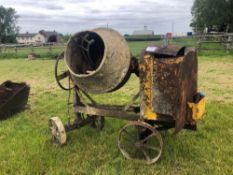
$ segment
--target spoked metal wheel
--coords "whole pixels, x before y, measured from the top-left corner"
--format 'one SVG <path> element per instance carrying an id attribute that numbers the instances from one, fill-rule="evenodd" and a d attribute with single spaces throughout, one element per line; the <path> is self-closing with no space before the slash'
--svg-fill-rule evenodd
<path id="1" fill-rule="evenodd" d="M 163 144 L 162 138 L 160 134 L 154 127 L 147 123 L 140 121 L 134 121 L 130 122 L 120 130 L 118 142 L 118 146 L 122 154 L 128 159 L 139 159 L 143 161 L 147 164 L 151 164 L 157 161 L 160 157 L 162 152 Z"/>
<path id="2" fill-rule="evenodd" d="M 49 128 L 52 136 L 52 140 L 55 144 L 62 145 L 66 143 L 66 132 L 64 127 L 61 121 L 58 117 L 52 117 L 49 121 Z"/>

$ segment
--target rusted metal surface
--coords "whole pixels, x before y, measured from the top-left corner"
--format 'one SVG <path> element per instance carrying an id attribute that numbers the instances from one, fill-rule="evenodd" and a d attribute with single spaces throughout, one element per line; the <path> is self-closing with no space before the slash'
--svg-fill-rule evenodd
<path id="1" fill-rule="evenodd" d="M 144 49 L 139 61 L 131 55 L 127 44 L 123 37 L 117 32 L 111 29 L 101 28 L 90 31 L 85 31 L 75 34 L 68 42 L 65 53 L 65 62 L 69 71 L 58 75 L 57 70 L 58 60 L 56 63 L 55 72 L 55 76 L 58 83 L 64 90 L 74 90 L 74 106 L 75 119 L 71 122 L 68 114 L 68 123 L 62 130 L 67 132 L 88 125 L 101 130 L 104 126 L 104 117 L 109 117 L 131 121 L 119 132 L 118 147 L 124 156 L 130 159 L 135 158 L 131 151 L 134 149 L 136 154 L 140 154 L 142 159 L 149 165 L 157 161 L 161 155 L 163 143 L 159 131 L 174 128 L 177 134 L 182 128 L 196 130 L 195 122 L 192 118 L 192 111 L 187 104 L 193 104 L 195 95 L 197 94 L 197 59 L 195 50 L 177 46 L 149 46 Z M 115 91 L 124 85 L 127 81 L 133 72 L 139 77 L 140 83 L 140 88 L 138 93 L 124 106 L 98 104 L 88 93 L 105 93 Z M 70 78 L 74 86 L 70 86 L 66 88 L 61 85 L 60 81 L 66 77 Z M 140 106 L 134 106 L 134 101 L 140 96 Z M 128 129 L 135 131 L 136 135 L 132 136 Z M 51 127 L 52 134 L 57 133 L 55 128 Z M 125 145 L 125 136 L 127 136 L 126 141 L 130 145 Z M 152 144 L 149 143 L 152 139 Z M 70 104 L 68 99 L 68 105 Z"/>
<path id="2" fill-rule="evenodd" d="M 86 31 L 80 32 L 74 35 L 69 41 L 66 48 L 65 55 L 65 61 L 70 72 L 73 80 L 76 85 L 87 92 L 96 93 L 104 93 L 113 91 L 118 89 L 126 83 L 131 73 L 130 71 L 131 57 L 130 51 L 126 41 L 119 33 L 111 29 L 107 28 L 99 28 L 90 31 Z"/>
<path id="3" fill-rule="evenodd" d="M 141 117 L 142 115 L 144 119 L 151 120 L 156 120 L 157 116 L 154 110 L 153 105 L 153 101 L 154 95 L 153 91 L 154 83 L 153 81 L 154 77 L 154 65 L 153 67 L 154 60 L 154 56 L 150 54 L 144 54 L 142 59 L 141 60 L 139 65 L 141 92 Z"/>
<path id="4" fill-rule="evenodd" d="M 190 123 L 190 121 L 194 123 L 192 119 L 192 111 L 188 106 L 188 102 L 190 102 L 194 101 L 194 97 L 197 93 L 197 57 L 195 52 L 191 51 L 190 52 L 186 54 L 182 63 L 180 66 L 179 77 L 180 77 L 178 93 L 178 99 L 176 117 L 176 124 L 175 131 L 178 132 L 182 129 L 185 124 L 186 121 Z"/>
<path id="5" fill-rule="evenodd" d="M 154 96 L 153 97 L 153 104 L 154 110 L 158 113 L 174 116 L 176 115 L 175 112 L 177 109 L 176 103 L 178 96 L 178 86 L 180 77 L 178 75 L 180 64 L 184 58 L 180 57 L 179 58 L 171 59 L 159 59 L 161 60 L 156 59 L 154 62 L 154 69 L 156 69 L 155 73 L 154 74 L 154 84 L 156 84 L 152 87 L 153 89 Z"/>
<path id="6" fill-rule="evenodd" d="M 30 88 L 26 83 L 16 83 L 9 81 L 7 81 L 0 85 L 0 119 L 3 119 L 14 114 L 15 113 L 23 109 L 27 103 L 29 94 Z"/>
<path id="7" fill-rule="evenodd" d="M 188 107 L 188 102 L 193 101 L 193 98 L 197 92 L 197 61 L 195 52 L 191 51 L 186 54 L 184 48 L 180 47 L 170 47 L 172 51 L 168 51 L 168 56 L 164 51 L 164 49 L 154 46 L 149 47 L 151 48 L 146 48 L 143 53 L 139 64 L 140 70 L 141 99 L 141 113 L 144 118 L 145 111 L 152 106 L 152 111 L 162 114 L 172 116 L 176 122 L 175 127 L 176 132 L 180 131 L 184 126 L 186 122 L 192 122 L 190 109 Z M 153 81 L 149 76 L 149 79 L 147 75 L 150 70 L 151 69 L 147 69 L 153 64 Z M 145 89 L 146 81 L 153 82 L 148 84 L 149 93 Z M 153 62 L 146 61 L 148 57 L 152 58 Z M 162 54 L 158 52 L 162 49 Z"/>
<path id="8" fill-rule="evenodd" d="M 151 164 L 157 161 L 160 157 L 162 153 L 163 145 L 162 137 L 161 136 L 159 132 L 151 125 L 142 121 L 131 121 L 120 130 L 118 141 L 118 147 L 123 155 L 128 159 L 139 159 L 146 163 L 147 164 Z"/>
<path id="9" fill-rule="evenodd" d="M 157 58 L 170 58 L 174 57 L 183 56 L 185 52 L 185 50 L 186 48 L 182 46 L 178 46 L 172 45 L 163 46 L 153 45 L 154 46 L 149 46 L 144 49 L 143 52 L 144 53 L 146 52 L 152 54 Z"/>
<path id="10" fill-rule="evenodd" d="M 126 120 L 137 120 L 140 118 L 139 109 L 135 107 L 130 107 L 127 112 L 126 110 L 125 112 L 124 108 L 125 106 L 101 105 L 91 105 L 91 104 L 87 106 L 80 106 L 74 107 L 74 111 L 77 113 L 82 113 L 91 115 L 102 116 L 110 117 L 115 118 Z"/>
<path id="11" fill-rule="evenodd" d="M 116 77 L 110 78 L 109 70 L 115 66 L 113 62 L 107 62 L 111 60 L 105 56 L 103 56 L 104 61 L 99 57 L 101 64 L 111 67 L 105 70 L 100 65 L 94 66 L 94 72 L 84 73 L 81 71 L 87 71 L 85 64 L 81 64 L 85 70 L 78 70 L 81 77 L 72 75 L 72 78 L 77 86 L 76 95 L 79 99 L 77 104 L 74 107 L 77 114 L 82 113 L 100 116 L 109 116 L 129 120 L 138 120 L 140 115 L 143 120 L 151 120 L 161 122 L 166 122 L 173 123 L 175 120 L 175 128 L 176 132 L 180 131 L 184 126 L 191 123 L 196 124 L 192 119 L 192 112 L 188 106 L 188 102 L 192 102 L 194 97 L 197 92 L 197 61 L 195 51 L 191 49 L 185 49 L 185 47 L 173 46 L 148 46 L 142 53 L 139 63 L 133 58 L 130 59 L 129 68 L 127 65 L 127 73 L 122 77 L 121 82 L 118 81 L 116 85 L 112 90 L 99 92 L 99 90 L 95 91 L 94 89 L 99 87 L 102 88 L 104 84 L 99 78 L 96 72 L 100 71 L 102 74 L 102 79 L 104 77 L 109 80 L 105 86 L 114 83 Z M 119 107 L 109 106 L 105 107 L 95 103 L 92 98 L 88 94 L 89 90 L 88 87 L 92 88 L 91 92 L 98 92 L 100 93 L 115 90 L 124 84 L 129 77 L 128 73 L 134 73 L 140 76 L 140 98 L 141 96 L 140 109 L 138 107 L 136 111 L 127 111 L 133 108 L 130 103 L 124 107 Z M 67 51 L 65 53 L 72 56 L 66 58 L 67 64 L 75 65 L 77 62 L 72 63 L 72 59 L 77 58 L 71 54 L 81 54 L 78 50 L 73 50 L 73 52 Z M 112 35 L 111 30 L 103 29 L 96 29 L 96 31 L 100 30 L 102 32 L 94 34 L 101 36 L 101 38 L 105 38 L 107 33 Z M 94 42 L 94 39 L 86 41 L 89 35 L 85 32 L 80 36 L 85 36 L 85 42 Z M 78 78 L 83 78 L 85 86 L 80 85 L 83 81 L 77 82 Z M 83 98 L 82 94 L 86 96 L 92 104 L 90 104 Z M 89 66 L 96 63 L 89 63 L 94 60 L 88 60 Z M 71 45 L 66 48 L 71 49 L 76 46 Z M 65 74 L 58 77 L 65 78 L 64 77 Z M 116 64 L 120 67 L 125 66 Z M 73 68 L 70 67 L 71 73 Z M 90 55 L 87 59 L 91 59 Z M 163 118 L 163 116 L 171 116 L 167 117 Z M 115 49 L 111 48 L 112 52 Z M 79 32 L 76 37 L 80 35 Z M 103 32 L 102 35 L 99 33 Z"/>
<path id="12" fill-rule="evenodd" d="M 82 90 L 77 87 L 76 91 L 76 95 L 79 99 L 77 104 L 74 106 L 75 110 L 75 113 L 81 113 L 100 116 L 109 116 L 129 120 L 138 120 L 140 117 L 145 120 L 149 120 L 172 123 L 175 121 L 175 131 L 177 132 L 181 130 L 185 125 L 189 125 L 191 123 L 196 124 L 192 119 L 192 112 L 188 106 L 188 102 L 192 102 L 194 96 L 197 92 L 197 61 L 195 53 L 192 49 L 187 51 L 184 47 L 172 46 L 148 46 L 143 52 L 138 65 L 134 59 L 131 59 L 129 71 L 140 75 L 140 94 L 141 100 L 140 105 L 140 109 L 134 110 L 135 108 L 129 105 L 120 107 L 120 106 L 115 107 L 114 105 L 105 106 L 94 103 L 86 91 L 88 89 Z M 90 104 L 83 98 L 81 93 L 83 91 L 85 96 L 87 95 L 92 104 Z M 163 118 L 163 116 L 171 116 L 167 117 Z"/>

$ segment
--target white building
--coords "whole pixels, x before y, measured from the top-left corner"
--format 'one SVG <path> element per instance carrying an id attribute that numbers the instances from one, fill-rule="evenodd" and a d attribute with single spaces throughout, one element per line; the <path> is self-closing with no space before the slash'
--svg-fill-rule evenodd
<path id="1" fill-rule="evenodd" d="M 51 43 L 58 42 L 58 36 L 57 32 L 53 31 L 49 31 L 41 30 L 37 33 L 30 33 L 26 32 L 28 33 L 18 34 L 16 37 L 17 43 L 24 44 L 36 44 Z"/>
<path id="2" fill-rule="evenodd" d="M 144 35 L 142 36 L 148 35 L 146 36 L 150 35 L 148 36 L 153 36 L 154 35 L 154 31 L 152 30 L 148 30 L 146 25 L 145 27 L 144 25 L 144 30 L 137 30 L 133 32 L 133 35 L 138 36 L 142 35 L 140 36 Z"/>
<path id="3" fill-rule="evenodd" d="M 134 31 L 133 34 L 134 35 L 149 35 L 153 36 L 154 35 L 154 31 L 152 30 L 136 30 L 138 31 Z"/>

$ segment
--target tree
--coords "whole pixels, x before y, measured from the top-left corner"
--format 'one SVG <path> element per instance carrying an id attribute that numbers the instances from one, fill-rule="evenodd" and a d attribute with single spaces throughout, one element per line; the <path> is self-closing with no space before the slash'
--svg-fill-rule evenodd
<path id="1" fill-rule="evenodd" d="M 233 32 L 233 0 L 195 0 L 191 11 L 193 17 L 190 26 L 195 30 L 202 30 L 202 31 L 206 28 L 208 28 L 208 30 L 214 30 L 218 32 Z"/>
<path id="2" fill-rule="evenodd" d="M 70 39 L 71 35 L 72 34 L 68 34 L 62 35 L 61 33 L 60 39 L 61 37 L 61 42 L 66 42 Z"/>
<path id="3" fill-rule="evenodd" d="M 0 6 L 0 43 L 11 43 L 16 42 L 16 34 L 18 33 L 19 29 L 16 25 L 17 20 L 18 16 L 16 15 L 16 11 L 12 8 L 6 8 L 2 6 Z"/>

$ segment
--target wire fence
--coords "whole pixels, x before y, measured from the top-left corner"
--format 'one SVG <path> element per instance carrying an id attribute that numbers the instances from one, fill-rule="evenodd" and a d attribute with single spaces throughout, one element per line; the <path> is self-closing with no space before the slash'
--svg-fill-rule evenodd
<path id="1" fill-rule="evenodd" d="M 169 44 L 179 45 L 189 47 L 193 47 L 197 48 L 199 54 L 216 54 L 233 53 L 232 41 L 233 39 L 233 33 L 227 34 L 203 35 L 188 37 L 175 37 L 171 39 L 168 43 Z M 44 44 L 33 44 L 29 45 L 21 44 L 0 44 L 0 59 L 9 58 L 29 58 L 29 54 L 30 55 L 34 54 L 41 58 L 56 58 L 59 54 L 65 50 L 66 44 L 64 43 L 48 43 Z M 148 45 L 155 44 L 164 45 L 163 39 L 152 43 L 148 41 L 138 42 L 129 42 L 129 45 L 133 54 L 136 54 L 140 52 L 142 48 Z"/>
<path id="2" fill-rule="evenodd" d="M 57 44 L 51 43 L 48 43 L 44 44 L 37 45 L 33 44 L 29 45 L 21 44 L 1 44 L 0 47 L 0 58 L 26 58 L 31 54 L 35 54 L 39 56 L 40 57 L 54 57 L 64 51 L 65 45 L 64 43 L 55 43 Z"/>
<path id="3" fill-rule="evenodd" d="M 233 33 L 225 33 L 221 34 L 206 34 L 198 36 L 197 37 L 198 40 L 197 45 L 197 49 L 200 51 L 204 50 L 208 50 L 212 51 L 214 50 L 216 51 L 221 50 L 227 52 L 227 53 L 233 50 L 232 44 L 233 40 Z"/>

